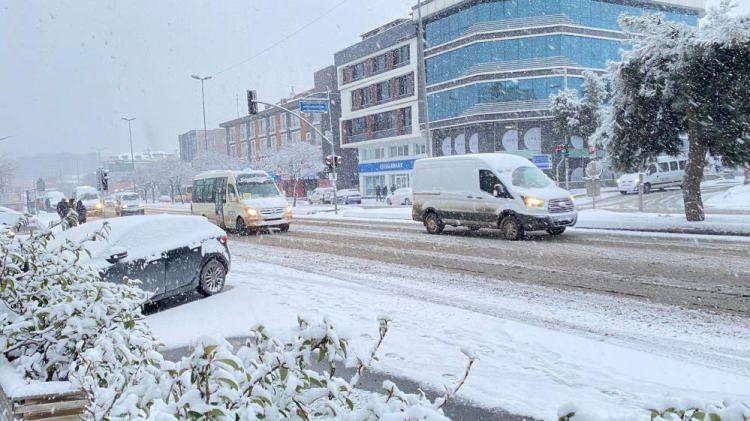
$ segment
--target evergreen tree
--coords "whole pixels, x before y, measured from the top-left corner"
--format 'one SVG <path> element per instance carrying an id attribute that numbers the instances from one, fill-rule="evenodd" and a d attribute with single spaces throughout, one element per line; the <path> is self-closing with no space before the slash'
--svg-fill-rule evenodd
<path id="1" fill-rule="evenodd" d="M 734 17 L 729 14 L 731 6 L 726 0 L 719 8 L 711 9 L 698 28 L 668 21 L 661 14 L 621 18 L 621 24 L 628 35 L 632 49 L 623 55 L 623 61 L 610 66 L 613 99 L 607 134 L 610 159 L 615 168 L 626 171 L 641 170 L 646 163 L 661 154 L 676 155 L 681 153 L 683 142 L 680 136 L 688 134 L 688 159 L 683 186 L 683 197 L 687 220 L 700 222 L 704 217 L 700 187 L 707 153 L 722 157 L 725 165 L 733 166 L 750 163 L 750 98 L 745 91 L 750 83 L 750 17 Z"/>

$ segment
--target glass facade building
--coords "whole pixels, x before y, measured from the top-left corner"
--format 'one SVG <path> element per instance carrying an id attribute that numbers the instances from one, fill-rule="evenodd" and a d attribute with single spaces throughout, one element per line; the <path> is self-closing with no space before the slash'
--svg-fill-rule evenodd
<path id="1" fill-rule="evenodd" d="M 688 0 L 476 0 L 423 0 L 425 39 L 425 65 L 428 114 L 432 138 L 432 151 L 435 156 L 467 153 L 504 151 L 516 153 L 530 158 L 535 155 L 551 155 L 555 162 L 555 145 L 563 141 L 552 131 L 549 96 L 565 88 L 581 89 L 584 71 L 604 72 L 609 61 L 616 61 L 627 46 L 617 20 L 624 14 L 663 13 L 667 19 L 695 26 L 704 10 Z M 574 150 L 570 156 L 581 158 L 574 164 L 573 176 L 582 175 L 582 169 L 589 154 L 585 140 L 573 139 Z"/>

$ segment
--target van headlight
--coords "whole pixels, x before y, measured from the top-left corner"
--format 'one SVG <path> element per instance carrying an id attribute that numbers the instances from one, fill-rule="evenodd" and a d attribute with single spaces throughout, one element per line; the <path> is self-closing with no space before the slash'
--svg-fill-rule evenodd
<path id="1" fill-rule="evenodd" d="M 545 200 L 530 196 L 522 196 L 522 199 L 525 205 L 526 206 L 530 208 L 540 208 L 544 205 L 544 201 Z"/>
<path id="2" fill-rule="evenodd" d="M 248 217 L 258 217 L 258 212 L 256 209 L 248 207 L 248 208 L 245 209 L 245 212 Z"/>
<path id="3" fill-rule="evenodd" d="M 144 204 L 143 203 L 139 203 L 138 207 L 143 208 L 144 206 Z"/>
<path id="4" fill-rule="evenodd" d="M 124 209 L 128 208 L 128 205 L 127 204 L 123 204 L 122 207 Z"/>
<path id="5" fill-rule="evenodd" d="M 285 209 L 285 213 L 291 214 L 292 212 L 292 207 L 289 205 L 287 205 Z"/>
<path id="6" fill-rule="evenodd" d="M 103 204 L 101 203 L 96 203 L 95 206 L 95 208 L 100 210 L 103 209 Z"/>

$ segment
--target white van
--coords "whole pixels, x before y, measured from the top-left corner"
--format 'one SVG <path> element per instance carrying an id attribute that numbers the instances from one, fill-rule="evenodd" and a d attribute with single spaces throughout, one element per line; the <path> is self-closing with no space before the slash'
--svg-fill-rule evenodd
<path id="1" fill-rule="evenodd" d="M 575 225 L 577 218 L 577 212 L 570 193 L 560 188 L 530 161 L 520 156 L 503 153 L 485 153 L 422 159 L 416 161 L 412 175 L 413 200 L 412 215 L 414 220 L 423 222 L 428 232 L 432 234 L 439 234 L 446 225 L 458 226 L 462 225 L 474 230 L 484 227 L 501 229 L 504 237 L 510 240 L 517 240 L 523 237 L 525 232 L 545 230 L 553 235 L 562 234 L 566 227 Z"/>
<path id="2" fill-rule="evenodd" d="M 284 232 L 288 231 L 292 218 L 292 210 L 285 198 L 265 171 L 207 171 L 195 176 L 192 189 L 191 214 L 204 216 L 217 225 L 223 228 L 242 232 L 252 228 L 268 228 L 275 227 Z"/>
<path id="3" fill-rule="evenodd" d="M 685 174 L 685 167 L 687 162 L 685 158 L 671 157 L 666 156 L 657 158 L 657 162 L 649 165 L 643 175 L 643 189 L 644 193 L 648 193 L 654 189 L 664 189 L 670 187 L 682 187 Z M 621 194 L 638 193 L 638 185 L 639 173 L 629 173 L 621 176 L 617 181 L 618 188 Z"/>

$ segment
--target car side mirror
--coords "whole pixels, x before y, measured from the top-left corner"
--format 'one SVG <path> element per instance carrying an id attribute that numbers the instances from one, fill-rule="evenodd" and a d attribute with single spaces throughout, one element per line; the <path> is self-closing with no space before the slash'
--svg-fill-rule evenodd
<path id="1" fill-rule="evenodd" d="M 233 193 L 229 193 L 228 197 L 230 202 L 236 202 L 237 200 L 237 198 L 235 194 Z"/>
<path id="2" fill-rule="evenodd" d="M 118 263 L 126 258 L 127 258 L 128 254 L 126 250 L 112 250 L 112 253 L 109 258 L 106 259 L 106 261 L 112 264 Z"/>
<path id="3" fill-rule="evenodd" d="M 500 184 L 496 184 L 494 187 L 494 197 L 500 198 L 504 198 L 508 196 L 507 192 L 504 187 Z"/>

